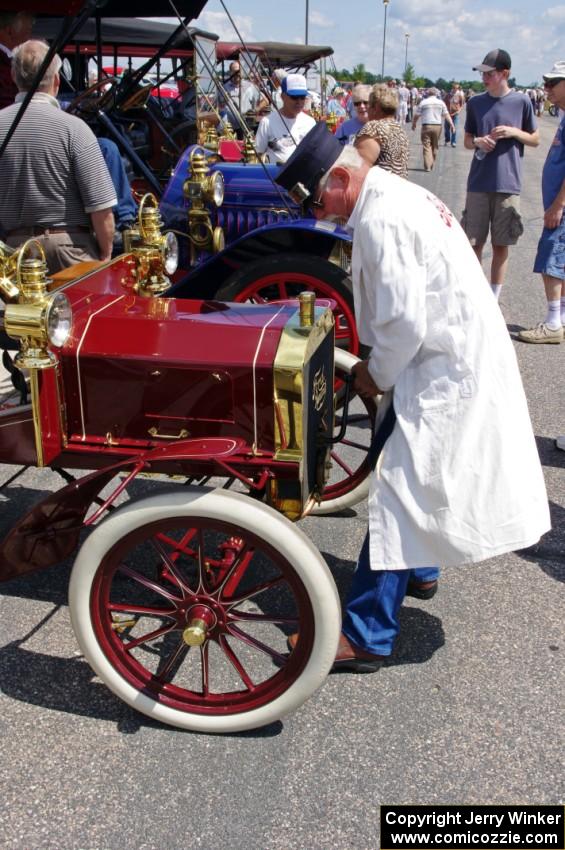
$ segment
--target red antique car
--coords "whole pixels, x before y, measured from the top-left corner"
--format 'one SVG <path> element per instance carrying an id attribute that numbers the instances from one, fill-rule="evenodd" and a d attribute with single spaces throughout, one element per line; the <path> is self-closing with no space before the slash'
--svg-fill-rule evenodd
<path id="1" fill-rule="evenodd" d="M 270 723 L 301 704 L 322 683 L 333 662 L 340 626 L 339 602 L 331 574 L 315 547 L 293 522 L 311 511 L 326 512 L 351 504 L 365 494 L 373 404 L 335 407 L 334 374 L 344 379 L 356 358 L 338 350 L 335 374 L 333 304 L 315 302 L 313 294 L 304 294 L 299 301 L 253 305 L 170 297 L 170 278 L 175 266 L 175 238 L 162 234 L 156 198 L 147 195 L 140 205 L 138 228 L 128 234 L 126 253 L 107 263 L 85 263 L 49 277 L 40 243 L 30 239 L 17 252 L 0 245 L 0 299 L 5 303 L 0 331 L 20 347 L 13 361 L 5 356 L 15 387 L 0 399 L 0 463 L 55 468 L 68 484 L 43 500 L 13 526 L 0 546 L 0 581 L 58 564 L 79 549 L 71 574 L 69 601 L 72 622 L 81 650 L 99 677 L 125 702 L 145 714 L 177 727 L 210 732 L 238 731 Z M 123 500 L 141 475 L 173 483 L 149 498 Z M 286 647 L 287 634 L 298 631 L 300 638 L 292 652 Z M 182 11 L 204 5 L 185 0 Z M 105 14 L 119 5 L 109 0 Z M 333 437 L 335 417 L 341 433 Z M 14 7 L 2 0 L 1 11 Z"/>
<path id="2" fill-rule="evenodd" d="M 157 202 L 149 196 L 141 204 L 139 232 L 130 252 L 109 263 L 84 263 L 48 278 L 39 242 L 30 239 L 17 253 L 1 252 L 0 296 L 5 302 L 4 331 L 21 346 L 12 366 L 16 388 L 0 401 L 0 462 L 52 467 L 71 483 L 38 504 L 12 528 L 0 547 L 0 581 L 57 564 L 80 548 L 72 571 L 69 601 L 73 626 L 84 655 L 102 680 L 135 709 L 173 725 L 204 731 L 235 731 L 269 723 L 297 706 L 321 684 L 331 665 L 340 627 L 339 604 L 332 576 L 310 540 L 291 522 L 313 510 L 334 510 L 364 495 L 369 435 L 343 439 L 335 454 L 330 443 L 334 421 L 334 330 L 331 306 L 316 305 L 313 298 L 262 306 L 165 298 L 169 242 L 160 232 Z M 149 474 L 183 483 L 158 495 L 115 507 L 137 476 Z M 299 629 L 298 647 L 288 654 L 286 636 Z M 195 485 L 211 477 L 223 478 L 216 490 Z M 332 458 L 337 461 L 338 479 L 325 484 Z M 339 351 L 342 376 L 354 357 Z M 223 489 L 236 481 L 254 497 Z M 95 470 L 74 480 L 71 470 Z M 363 416 L 370 422 L 375 411 L 366 405 Z M 346 456 L 349 450 L 359 455 L 352 466 Z"/>

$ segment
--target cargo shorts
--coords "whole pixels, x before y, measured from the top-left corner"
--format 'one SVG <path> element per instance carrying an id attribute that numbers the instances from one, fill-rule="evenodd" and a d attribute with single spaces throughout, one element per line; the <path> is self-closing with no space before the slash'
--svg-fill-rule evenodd
<path id="1" fill-rule="evenodd" d="M 466 206 L 461 219 L 461 224 L 472 246 L 480 246 L 486 243 L 490 229 L 492 244 L 496 246 L 508 246 L 516 244 L 524 229 L 520 209 L 520 195 L 494 192 L 490 193 L 482 192 L 467 192 Z"/>

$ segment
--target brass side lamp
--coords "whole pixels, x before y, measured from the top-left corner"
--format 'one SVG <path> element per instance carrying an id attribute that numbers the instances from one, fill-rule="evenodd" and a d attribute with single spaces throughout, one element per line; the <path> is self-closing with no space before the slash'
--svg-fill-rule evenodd
<path id="1" fill-rule="evenodd" d="M 213 227 L 209 210 L 205 203 L 210 203 L 220 208 L 224 198 L 224 183 L 223 176 L 220 171 L 211 172 L 205 155 L 196 149 L 190 155 L 189 166 L 189 175 L 183 186 L 183 193 L 189 205 L 188 220 L 188 233 L 193 251 L 211 251 L 215 254 L 226 246 L 223 232 L 220 227 Z"/>
<path id="2" fill-rule="evenodd" d="M 20 350 L 15 358 L 15 366 L 24 369 L 42 369 L 54 366 L 58 361 L 47 346 L 62 347 L 70 335 L 72 324 L 72 310 L 67 297 L 61 292 L 50 294 L 48 288 L 50 280 L 47 276 L 47 267 L 43 248 L 37 240 L 29 239 L 23 246 L 8 257 L 1 259 L 0 296 L 6 303 L 4 322 L 5 331 L 11 337 L 20 341 Z M 39 256 L 29 256 L 33 247 Z"/>
<path id="3" fill-rule="evenodd" d="M 124 235 L 124 249 L 133 254 L 135 262 L 134 274 L 136 278 L 135 290 L 140 296 L 151 297 L 159 295 L 168 289 L 171 284 L 168 276 L 176 271 L 178 264 L 178 242 L 173 232 L 162 233 L 162 221 L 156 197 L 151 193 L 144 195 L 139 205 L 138 222 L 137 227 Z"/>

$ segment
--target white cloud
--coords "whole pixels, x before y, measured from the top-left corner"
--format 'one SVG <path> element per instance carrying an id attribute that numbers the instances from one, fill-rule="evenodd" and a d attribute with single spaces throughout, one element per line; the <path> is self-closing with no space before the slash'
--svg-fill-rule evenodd
<path id="1" fill-rule="evenodd" d="M 310 24 L 323 28 L 331 28 L 335 26 L 335 22 L 326 17 L 323 13 L 316 11 L 311 11 L 309 14 L 309 20 Z"/>
<path id="2" fill-rule="evenodd" d="M 191 25 L 208 31 L 217 34 L 221 40 L 225 40 L 232 41 L 237 40 L 237 33 L 224 12 L 204 11 Z M 231 15 L 242 38 L 247 41 L 254 39 L 253 30 L 253 20 L 251 15 L 236 15 Z"/>
<path id="3" fill-rule="evenodd" d="M 551 7 L 544 12 L 542 17 L 552 22 L 565 22 L 565 6 L 557 6 L 555 7 Z"/>
<path id="4" fill-rule="evenodd" d="M 507 8 L 492 8 L 488 0 L 479 0 L 479 6 L 470 11 L 468 0 L 426 0 L 425 8 L 419 0 L 394 0 L 388 8 L 385 63 L 385 73 L 398 78 L 403 73 L 406 54 L 405 33 L 409 33 L 408 62 L 412 64 L 417 74 L 434 79 L 438 78 L 471 80 L 479 77 L 471 70 L 491 48 L 499 46 L 508 50 L 513 60 L 513 72 L 519 85 L 526 85 L 540 80 L 543 72 L 562 56 L 565 39 L 565 6 L 553 6 L 544 10 L 543 2 L 535 21 L 524 12 L 524 0 L 501 1 Z M 383 14 L 373 17 L 355 42 L 350 33 L 337 28 L 332 39 L 337 67 L 350 69 L 361 61 L 373 73 L 380 73 L 382 58 Z"/>

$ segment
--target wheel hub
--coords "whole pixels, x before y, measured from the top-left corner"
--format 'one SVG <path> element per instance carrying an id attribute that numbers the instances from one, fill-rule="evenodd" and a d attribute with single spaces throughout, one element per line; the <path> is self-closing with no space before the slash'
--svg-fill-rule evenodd
<path id="1" fill-rule="evenodd" d="M 187 625 L 183 630 L 182 635 L 184 642 L 189 646 L 201 646 L 208 639 L 210 631 L 218 622 L 216 615 L 207 605 L 197 604 L 188 609 L 186 613 Z"/>

